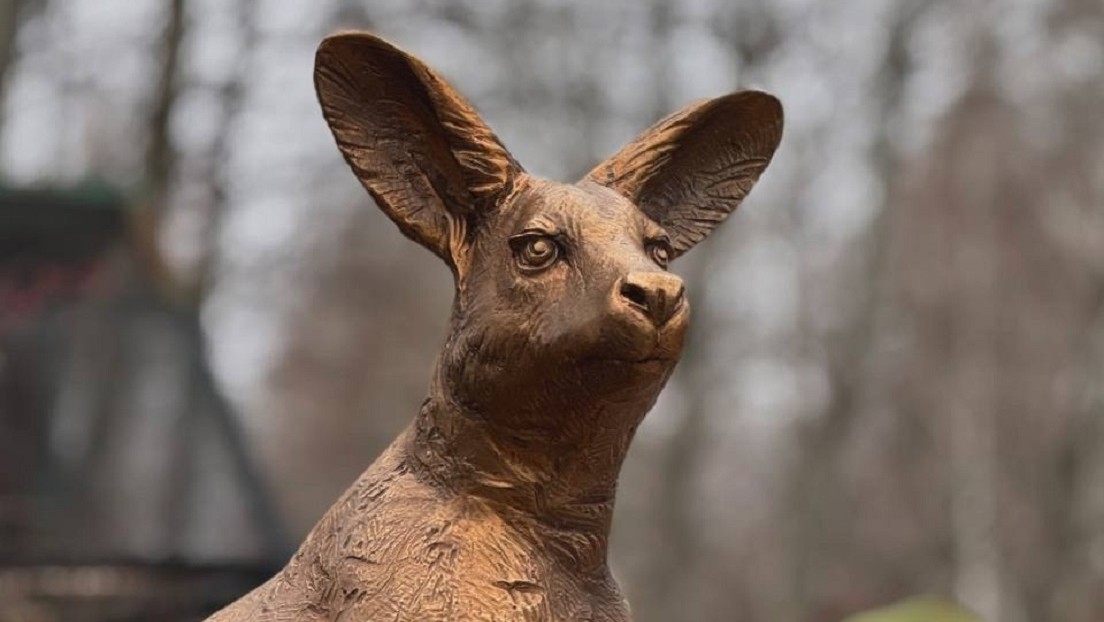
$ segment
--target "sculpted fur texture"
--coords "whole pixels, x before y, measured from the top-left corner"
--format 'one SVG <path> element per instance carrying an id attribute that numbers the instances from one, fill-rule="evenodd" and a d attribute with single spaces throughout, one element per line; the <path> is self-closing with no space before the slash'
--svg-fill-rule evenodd
<path id="1" fill-rule="evenodd" d="M 769 163 L 782 135 L 782 109 L 773 96 L 751 90 L 694 103 L 656 124 L 576 184 L 562 184 L 529 176 L 472 108 L 448 83 L 417 59 L 366 33 L 345 33 L 323 40 L 316 57 L 315 83 L 322 110 L 343 155 L 368 192 L 404 234 L 439 255 L 454 272 L 456 290 L 449 332 L 433 373 L 427 398 L 411 424 L 323 517 L 281 573 L 211 618 L 213 622 L 266 621 L 629 621 L 629 609 L 607 567 L 607 546 L 618 473 L 636 428 L 655 401 L 679 357 L 690 314 L 681 279 L 667 271 L 668 263 L 702 240 L 740 204 Z"/>

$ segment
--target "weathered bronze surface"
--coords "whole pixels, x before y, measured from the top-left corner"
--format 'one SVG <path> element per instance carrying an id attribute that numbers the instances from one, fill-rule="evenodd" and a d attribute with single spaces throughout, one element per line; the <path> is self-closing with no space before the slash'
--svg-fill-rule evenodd
<path id="1" fill-rule="evenodd" d="M 689 313 L 681 279 L 667 272 L 667 263 L 703 239 L 740 204 L 771 159 L 782 134 L 782 109 L 775 97 L 751 90 L 695 103 L 661 121 L 573 186 L 530 177 L 472 108 L 448 83 L 417 59 L 370 35 L 350 32 L 325 39 L 316 54 L 315 82 L 321 106 L 342 153 L 368 192 L 405 234 L 439 255 L 453 270 L 456 287 L 450 330 L 431 380 L 429 394 L 412 423 L 324 516 L 283 571 L 209 620 L 220 622 L 293 620 L 362 621 L 629 621 L 629 609 L 607 567 L 607 544 L 619 469 L 638 424 L 655 401 L 679 357 Z"/>

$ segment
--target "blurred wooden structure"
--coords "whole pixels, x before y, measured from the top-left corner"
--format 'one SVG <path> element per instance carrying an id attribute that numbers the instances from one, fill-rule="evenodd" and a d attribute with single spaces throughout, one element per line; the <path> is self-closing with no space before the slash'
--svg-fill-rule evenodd
<path id="1" fill-rule="evenodd" d="M 0 188 L 0 620 L 197 620 L 270 573 L 286 552 L 282 527 L 248 451 L 236 418 L 219 391 L 207 363 L 197 305 L 167 296 L 142 249 L 152 247 L 137 215 L 120 196 L 103 187 L 91 185 L 72 188 L 23 190 Z M 136 325 L 154 325 L 163 342 L 174 344 L 169 357 L 181 359 L 162 386 L 171 424 L 166 458 L 154 499 L 162 505 L 157 533 L 169 534 L 154 546 L 122 546 L 107 531 L 125 532 L 135 527 L 121 523 L 111 486 L 120 486 L 110 463 L 135 421 L 151 415 L 127 395 L 144 380 L 133 371 L 147 364 L 136 351 L 150 336 L 133 330 Z M 216 443 L 230 472 L 218 476 L 234 484 L 261 541 L 254 553 L 229 560 L 195 559 L 183 537 L 186 522 L 200 500 L 194 488 L 200 451 Z"/>

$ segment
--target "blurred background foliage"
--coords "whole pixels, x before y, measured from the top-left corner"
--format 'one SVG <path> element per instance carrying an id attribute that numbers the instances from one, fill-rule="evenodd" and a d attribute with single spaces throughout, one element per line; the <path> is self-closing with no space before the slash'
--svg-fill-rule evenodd
<path id="1" fill-rule="evenodd" d="M 543 176 L 573 180 L 657 118 L 694 99 L 754 86 L 777 94 L 787 107 L 786 138 L 773 164 L 739 214 L 674 269 L 687 278 L 695 315 L 688 353 L 656 409 L 643 424 L 623 474 L 611 561 L 639 620 L 833 621 L 916 594 L 938 594 L 996 622 L 1104 620 L 1104 23 L 1101 0 L 602 0 L 0 0 L 0 563 L 126 560 L 263 571 L 279 560 L 417 410 L 444 330 L 452 290 L 447 270 L 382 217 L 342 163 L 315 103 L 311 79 L 314 46 L 339 28 L 369 28 L 421 56 L 465 92 L 528 169 Z M 0 619 L 52 620 L 50 610 L 23 596 L 27 584 L 0 572 Z M 966 620 L 928 613 L 915 603 L 855 620 Z M 124 578 L 72 587 L 154 590 Z"/>

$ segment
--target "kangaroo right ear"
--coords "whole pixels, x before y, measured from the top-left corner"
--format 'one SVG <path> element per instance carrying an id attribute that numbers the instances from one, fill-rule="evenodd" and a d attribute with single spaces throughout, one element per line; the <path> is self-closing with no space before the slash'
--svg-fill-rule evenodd
<path id="1" fill-rule="evenodd" d="M 441 256 L 455 271 L 473 219 L 496 206 L 523 170 L 469 103 L 425 64 L 377 37 L 364 33 L 345 33 L 326 37 L 317 50 L 314 76 L 316 89 L 325 118 L 344 157 L 370 195 L 405 234 Z"/>

